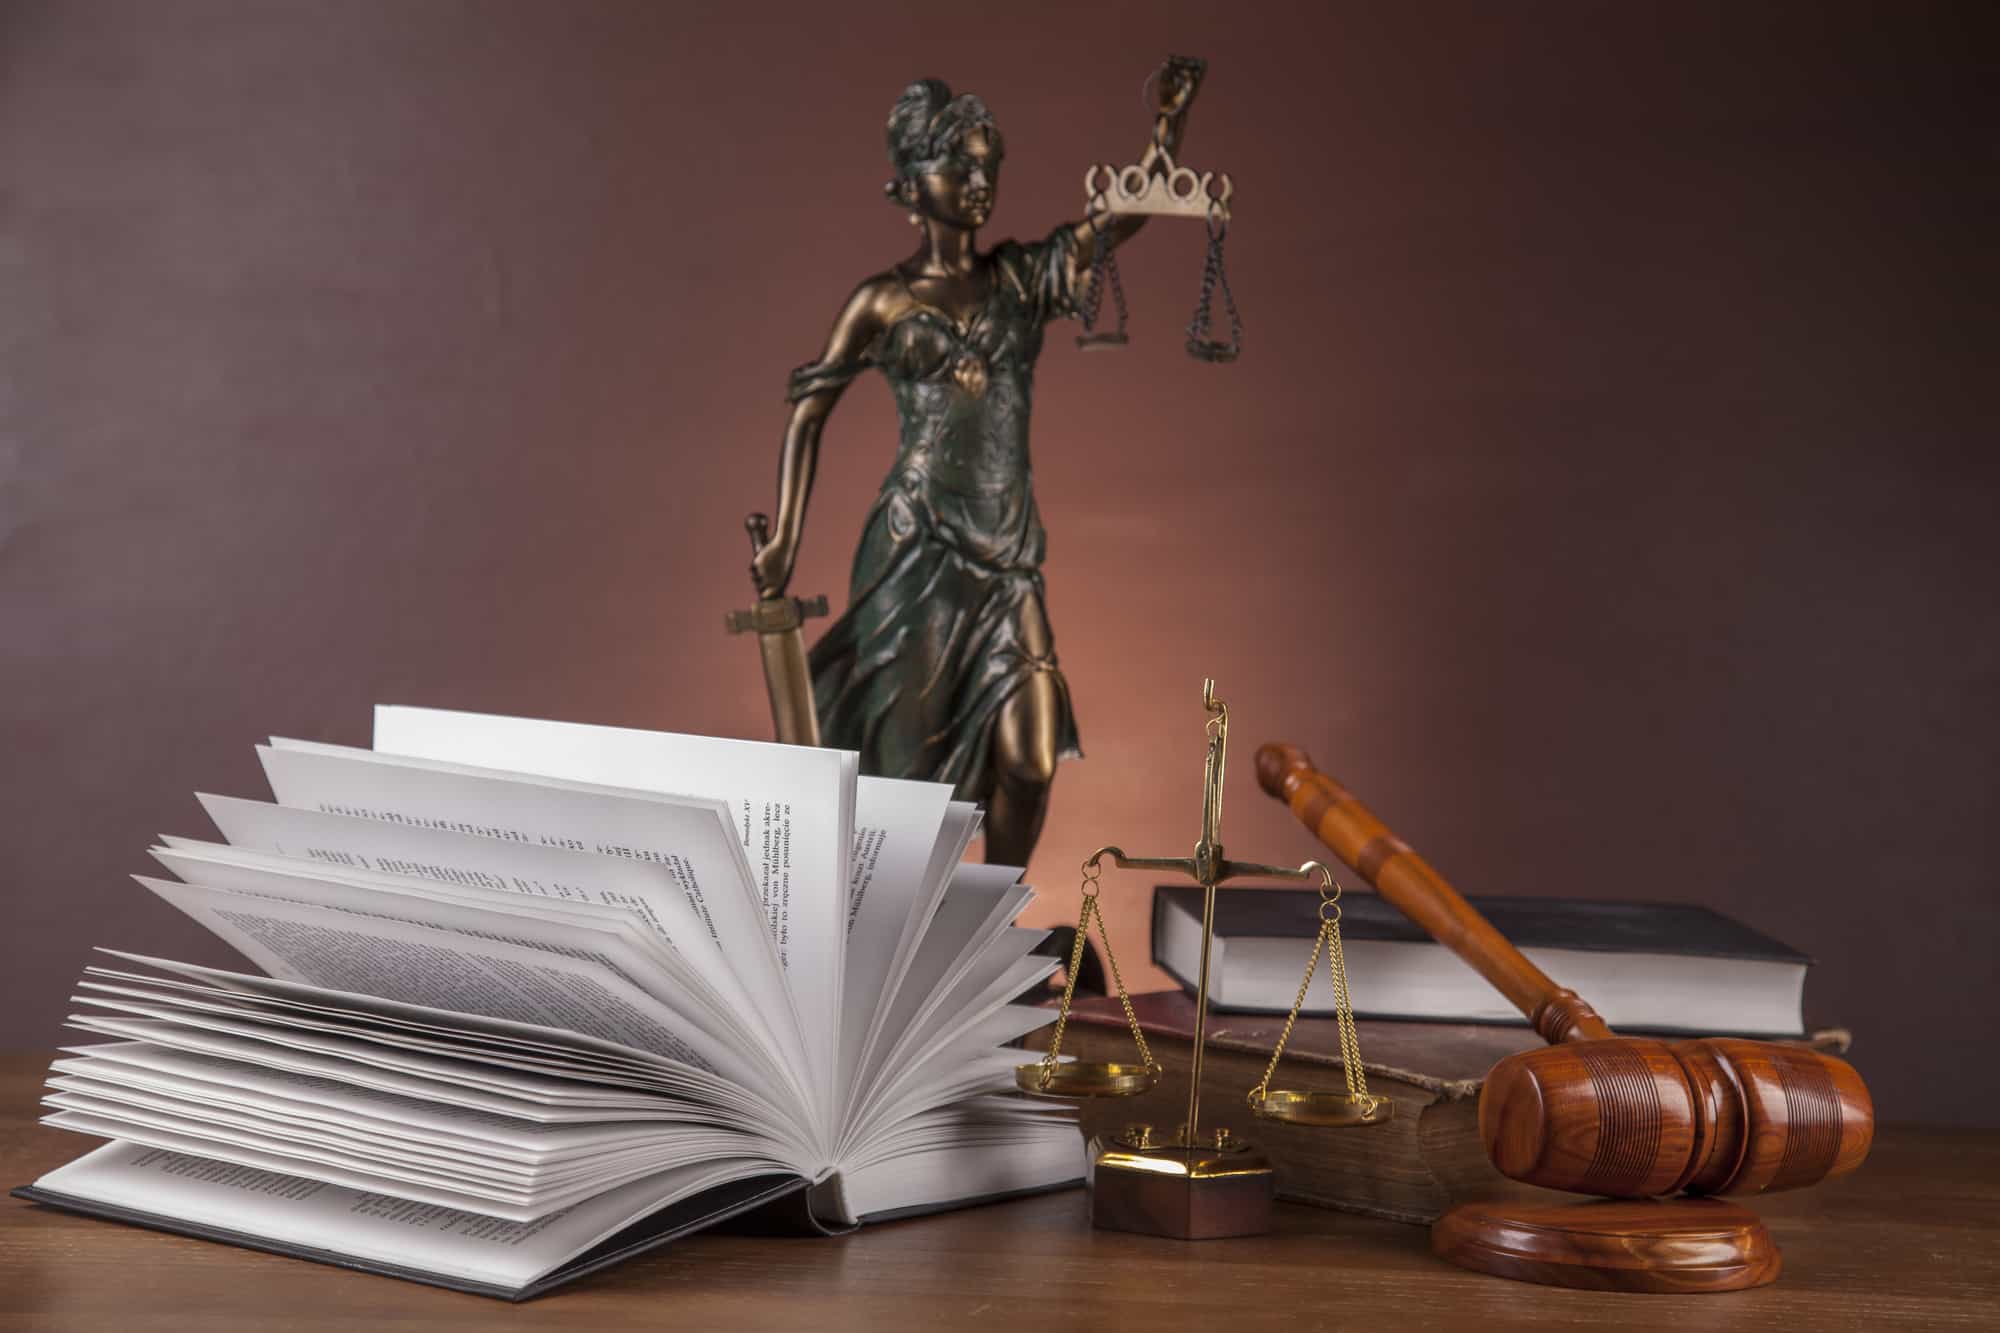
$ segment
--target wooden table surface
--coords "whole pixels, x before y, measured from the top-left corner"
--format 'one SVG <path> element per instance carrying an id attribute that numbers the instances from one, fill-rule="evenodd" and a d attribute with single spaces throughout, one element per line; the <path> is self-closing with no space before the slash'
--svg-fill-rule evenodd
<path id="1" fill-rule="evenodd" d="M 874 1227 L 837 1240 L 698 1235 L 521 1306 L 46 1210 L 12 1198 L 0 1200 L 0 1330 L 273 1330 L 566 1328 L 615 1329 L 1024 1330 L 1039 1326 L 1101 1330 L 1320 1328 L 1445 1329 L 1581 1328 L 1798 1330 L 2000 1328 L 2000 1132 L 1888 1128 L 1858 1174 L 1832 1185 L 1755 1202 L 1784 1252 L 1785 1273 L 1773 1287 L 1712 1296 L 1607 1295 L 1546 1288 L 1462 1272 L 1429 1256 L 1425 1229 L 1283 1204 L 1276 1235 L 1192 1244 L 1090 1230 L 1081 1190 Z M 90 1140 L 33 1123 L 46 1056 L 0 1055 L 0 1180 L 27 1183 L 91 1146 Z"/>

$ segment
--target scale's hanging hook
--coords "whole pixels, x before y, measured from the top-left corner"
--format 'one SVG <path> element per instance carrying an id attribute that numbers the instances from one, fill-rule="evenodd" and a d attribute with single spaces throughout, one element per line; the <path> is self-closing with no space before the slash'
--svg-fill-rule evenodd
<path id="1" fill-rule="evenodd" d="M 1196 359 L 1212 363 L 1229 363 L 1237 359 L 1241 350 L 1242 323 L 1227 277 L 1224 259 L 1224 243 L 1228 228 L 1228 214 L 1217 199 L 1210 198 L 1206 222 L 1208 237 L 1199 299 L 1187 332 L 1187 352 Z M 1224 342 L 1213 337 L 1212 299 L 1218 284 L 1222 292 L 1229 329 L 1229 339 Z"/>
<path id="2" fill-rule="evenodd" d="M 1098 902 L 1102 859 L 1109 855 L 1116 863 L 1124 854 L 1116 847 L 1100 848 L 1082 863 L 1081 903 L 1075 942 L 1068 964 L 1068 974 L 1049 1048 L 1040 1061 L 1015 1067 L 1016 1086 L 1024 1092 L 1061 1097 L 1129 1096 L 1147 1091 L 1156 1084 L 1161 1068 L 1152 1056 L 1116 962 L 1106 922 Z M 1114 987 L 1122 1005 L 1142 1063 L 1136 1065 L 1111 1062 L 1060 1061 L 1060 1050 L 1071 1010 L 1089 927 L 1094 916 Z"/>
<path id="3" fill-rule="evenodd" d="M 1084 332 L 1077 336 L 1077 346 L 1086 350 L 1127 345 L 1128 307 L 1116 258 L 1116 253 L 1108 231 L 1108 202 L 1100 191 L 1092 205 L 1091 220 L 1094 239 L 1090 276 L 1079 309 Z M 1101 332 L 1096 327 L 1107 285 L 1112 296 L 1116 314 L 1116 328 Z"/>
<path id="4" fill-rule="evenodd" d="M 1319 913 L 1321 925 L 1294 1003 L 1284 1024 L 1264 1074 L 1247 1098 L 1251 1110 L 1259 1117 L 1318 1127 L 1342 1127 L 1380 1124 L 1393 1118 L 1395 1103 L 1385 1096 L 1369 1093 L 1355 1029 L 1340 930 L 1340 887 L 1324 864 L 1308 861 L 1300 871 L 1317 871 L 1321 881 Z M 1322 951 L 1326 953 L 1334 996 L 1345 1087 L 1345 1093 L 1270 1089 L 1270 1084 L 1304 1004 Z"/>

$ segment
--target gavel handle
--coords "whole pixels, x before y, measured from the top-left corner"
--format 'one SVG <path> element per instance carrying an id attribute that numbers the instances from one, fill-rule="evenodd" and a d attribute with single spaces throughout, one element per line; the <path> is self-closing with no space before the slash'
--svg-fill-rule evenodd
<path id="1" fill-rule="evenodd" d="M 1304 751 L 1290 744 L 1274 743 L 1261 747 L 1255 756 L 1259 783 L 1268 794 L 1285 802 L 1295 816 L 1384 898 L 1466 962 L 1521 1011 L 1550 1044 L 1608 1037 L 1613 1033 L 1587 1002 L 1543 973 L 1476 910 L 1445 879 L 1334 779 L 1317 770 Z"/>

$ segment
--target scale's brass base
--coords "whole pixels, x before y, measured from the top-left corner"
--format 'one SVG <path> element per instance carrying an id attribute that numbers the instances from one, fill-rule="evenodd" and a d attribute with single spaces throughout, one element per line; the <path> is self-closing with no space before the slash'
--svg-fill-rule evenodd
<path id="1" fill-rule="evenodd" d="M 1094 1141 L 1091 1184 L 1093 1227 L 1187 1240 L 1259 1235 L 1270 1233 L 1276 1173 L 1262 1153 L 1221 1131 L 1209 1143 L 1190 1148 L 1178 1142 L 1155 1144 L 1147 1127 L 1139 1126 L 1109 1141 Z"/>

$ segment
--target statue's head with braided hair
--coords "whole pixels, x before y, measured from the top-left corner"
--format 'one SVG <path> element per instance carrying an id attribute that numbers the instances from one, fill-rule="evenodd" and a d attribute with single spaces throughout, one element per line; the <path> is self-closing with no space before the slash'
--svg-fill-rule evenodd
<path id="1" fill-rule="evenodd" d="M 925 217 L 967 229 L 978 228 L 990 217 L 997 193 L 997 181 L 1004 149 L 997 122 L 983 101 L 973 94 L 954 94 L 942 80 L 926 79 L 909 84 L 897 101 L 886 125 L 886 142 L 895 177 L 885 185 L 885 194 L 917 218 Z"/>

